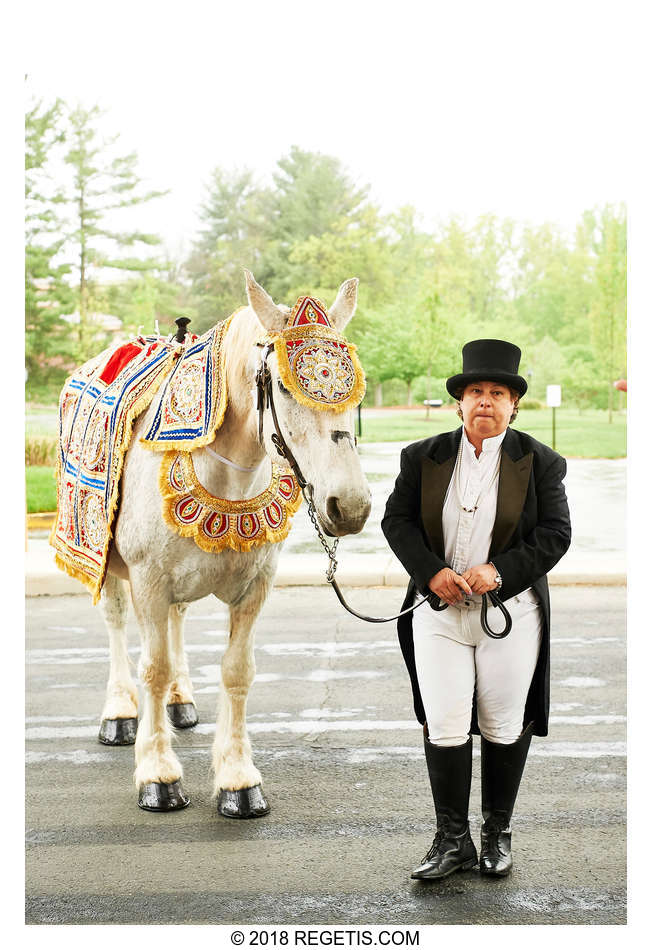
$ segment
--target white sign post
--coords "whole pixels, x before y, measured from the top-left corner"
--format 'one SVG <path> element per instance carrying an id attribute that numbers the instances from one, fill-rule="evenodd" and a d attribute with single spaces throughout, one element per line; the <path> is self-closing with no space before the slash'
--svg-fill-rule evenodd
<path id="1" fill-rule="evenodd" d="M 555 409 L 561 405 L 561 385 L 548 385 L 546 388 L 546 401 L 548 406 L 552 408 L 552 443 L 553 451 L 556 447 L 556 438 Z"/>

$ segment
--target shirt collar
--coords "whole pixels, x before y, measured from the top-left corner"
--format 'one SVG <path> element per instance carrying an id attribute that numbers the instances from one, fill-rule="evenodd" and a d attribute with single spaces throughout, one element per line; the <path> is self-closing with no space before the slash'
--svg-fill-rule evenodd
<path id="1" fill-rule="evenodd" d="M 479 462 L 482 457 L 489 454 L 493 454 L 499 451 L 506 434 L 507 428 L 501 433 L 494 437 L 486 438 L 483 441 L 482 449 L 480 457 L 476 459 L 475 450 L 472 444 L 469 440 L 464 427 L 462 427 L 462 439 L 466 452 L 472 454 L 474 459 Z"/>

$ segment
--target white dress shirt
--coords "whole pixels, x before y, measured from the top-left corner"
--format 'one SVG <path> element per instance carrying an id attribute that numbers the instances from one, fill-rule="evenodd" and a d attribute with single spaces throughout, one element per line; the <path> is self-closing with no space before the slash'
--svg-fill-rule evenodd
<path id="1" fill-rule="evenodd" d="M 494 437 L 484 439 L 480 456 L 476 458 L 475 450 L 463 429 L 459 452 L 444 502 L 442 521 L 446 562 L 458 573 L 462 573 L 470 567 L 487 563 L 491 544 L 496 513 L 501 449 L 505 431 Z"/>
<path id="2" fill-rule="evenodd" d="M 504 439 L 506 430 L 494 437 L 484 439 L 480 456 L 476 457 L 474 448 L 463 429 L 459 452 L 445 498 L 442 514 L 442 522 L 446 563 L 460 574 L 469 568 L 488 562 L 496 514 L 502 443 Z M 519 599 L 536 603 L 536 596 L 531 588 L 519 595 Z M 479 602 L 482 596 L 474 594 L 472 599 Z"/>

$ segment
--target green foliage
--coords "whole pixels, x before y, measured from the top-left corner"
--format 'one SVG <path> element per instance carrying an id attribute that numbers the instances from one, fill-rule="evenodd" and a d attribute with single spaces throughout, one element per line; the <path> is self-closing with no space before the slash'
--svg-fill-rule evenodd
<path id="1" fill-rule="evenodd" d="M 60 316 L 71 308 L 73 295 L 64 277 L 71 272 L 68 264 L 56 262 L 63 244 L 61 217 L 64 194 L 49 174 L 49 162 L 62 149 L 65 139 L 61 124 L 63 106 L 59 99 L 49 106 L 40 101 L 31 102 L 25 117 L 25 356 L 29 387 L 41 387 L 52 372 L 65 376 L 65 368 L 73 365 L 69 327 Z"/>
<path id="2" fill-rule="evenodd" d="M 312 292 L 330 306 L 342 281 L 355 275 L 360 279 L 358 309 L 346 333 L 357 346 L 368 380 L 367 406 L 383 395 L 392 402 L 419 403 L 428 397 L 448 400 L 444 379 L 461 369 L 461 348 L 468 340 L 487 337 L 510 339 L 522 348 L 521 372 L 529 381 L 528 399 L 543 402 L 547 385 L 561 382 L 564 406 L 609 408 L 609 422 L 627 397 L 613 392 L 613 380 L 626 375 L 626 217 L 624 207 L 608 205 L 585 212 L 571 238 L 553 224 L 525 225 L 487 213 L 470 223 L 455 215 L 426 230 L 412 206 L 385 213 L 369 197 L 369 186 L 354 181 L 338 158 L 293 147 L 277 161 L 268 184 L 260 183 L 249 169 L 214 168 L 200 210 L 201 226 L 188 259 L 183 262 L 148 257 L 144 249 L 157 246 L 157 238 L 136 229 L 115 229 L 115 217 L 163 193 L 145 190 L 136 171 L 136 154 L 115 155 L 115 140 L 104 141 L 98 133 L 99 109 L 67 109 L 59 100 L 52 105 L 32 104 L 26 119 L 27 210 L 26 301 L 28 385 L 32 398 L 45 397 L 76 363 L 107 344 L 91 318 L 102 311 L 120 317 L 124 333 L 160 331 L 171 333 L 177 316 L 190 316 L 194 333 L 204 331 L 245 303 L 243 268 L 248 267 L 276 301 L 292 305 L 299 295 Z M 47 165 L 58 149 L 71 179 L 55 184 Z M 80 322 L 73 329 L 61 316 L 77 308 Z"/>
<path id="3" fill-rule="evenodd" d="M 611 423 L 613 408 L 613 380 L 626 375 L 627 370 L 626 359 L 626 286 L 627 282 L 626 249 L 627 241 L 625 208 L 607 205 L 600 210 L 584 213 L 583 226 L 594 255 L 594 292 L 589 314 L 591 338 L 594 352 L 600 356 L 599 375 L 608 396 L 609 418 Z"/>
<path id="4" fill-rule="evenodd" d="M 212 175 L 205 200 L 200 209 L 201 230 L 187 265 L 196 302 L 197 322 L 196 332 L 208 329 L 243 304 L 244 283 L 243 268 L 247 267 L 261 279 L 266 278 L 261 249 L 265 247 L 270 236 L 271 198 L 267 190 L 257 184 L 251 171 L 245 169 L 231 172 L 216 167 Z"/>
<path id="5" fill-rule="evenodd" d="M 72 182 L 67 196 L 73 212 L 72 223 L 66 234 L 65 248 L 73 257 L 77 277 L 76 299 L 79 316 L 77 335 L 77 353 L 79 362 L 88 358 L 97 347 L 98 340 L 91 327 L 92 313 L 100 311 L 106 290 L 98 285 L 98 278 L 106 269 L 145 272 L 156 267 L 157 259 L 125 256 L 125 248 L 159 245 L 159 237 L 137 230 L 119 231 L 107 224 L 108 215 L 115 221 L 115 214 L 166 194 L 160 191 L 144 191 L 136 169 L 138 156 L 134 153 L 114 156 L 113 149 L 117 136 L 108 141 L 100 137 L 97 126 L 102 111 L 97 106 L 87 109 L 79 105 L 68 113 L 68 148 L 63 159 L 72 171 Z"/>
<path id="6" fill-rule="evenodd" d="M 191 329 L 194 333 L 202 330 L 197 315 L 197 306 L 190 289 L 181 279 L 177 268 L 171 263 L 166 267 L 159 267 L 135 279 L 109 285 L 106 292 L 108 309 L 121 319 L 124 331 L 131 335 L 141 332 L 153 333 L 157 324 L 162 335 L 176 332 L 175 320 L 181 316 L 187 316 L 193 321 Z M 213 325 L 217 320 L 213 320 L 209 325 Z"/>

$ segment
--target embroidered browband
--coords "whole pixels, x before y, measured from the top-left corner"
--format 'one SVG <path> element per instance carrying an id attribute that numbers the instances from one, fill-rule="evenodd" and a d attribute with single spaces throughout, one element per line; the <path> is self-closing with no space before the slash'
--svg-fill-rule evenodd
<path id="1" fill-rule="evenodd" d="M 355 345 L 346 340 L 332 325 L 326 307 L 316 298 L 305 296 L 298 299 L 283 330 L 269 335 L 268 341 L 274 343 L 281 380 L 297 401 L 312 408 L 342 412 L 358 405 L 365 393 L 365 376 L 357 355 Z"/>

